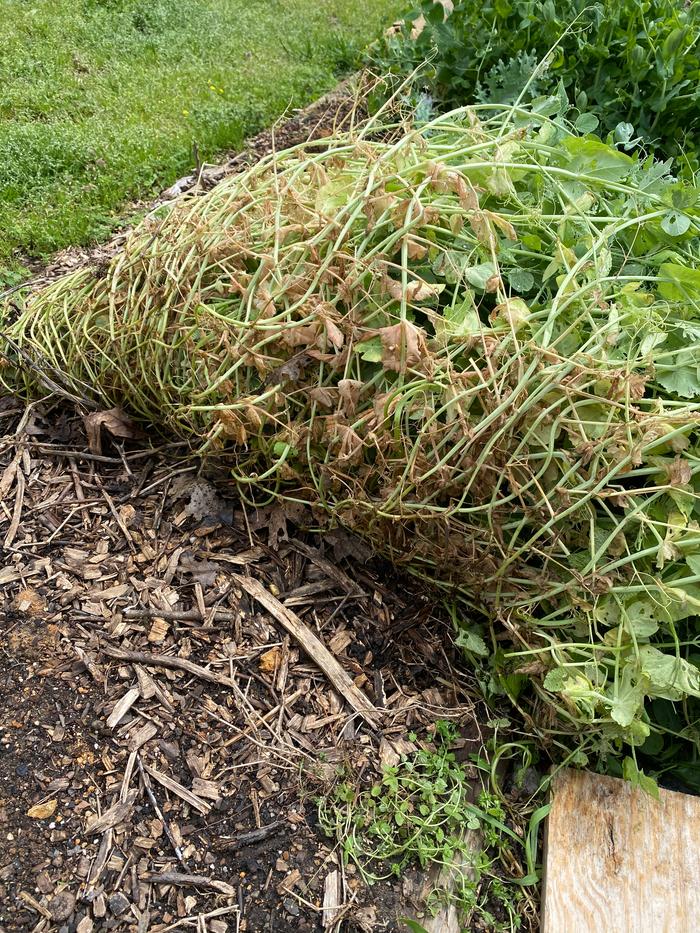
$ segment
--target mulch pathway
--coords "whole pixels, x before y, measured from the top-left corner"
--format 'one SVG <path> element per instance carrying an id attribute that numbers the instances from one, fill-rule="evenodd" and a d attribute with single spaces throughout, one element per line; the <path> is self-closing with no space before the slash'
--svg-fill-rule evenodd
<path id="1" fill-rule="evenodd" d="M 400 929 L 399 918 L 422 906 L 416 901 L 423 879 L 416 873 L 368 887 L 317 825 L 315 799 L 329 791 L 342 765 L 369 786 L 404 746 L 409 731 L 428 743 L 437 719 L 451 719 L 477 735 L 474 712 L 452 648 L 449 627 L 416 585 L 370 557 L 362 543 L 342 531 L 314 535 L 310 515 L 291 507 L 248 508 L 200 474 L 199 464 L 177 458 L 177 445 L 159 449 L 93 432 L 89 449 L 82 419 L 61 405 L 26 407 L 8 398 L 0 401 L 0 721 L 0 930 L 68 933 L 113 930 L 161 933 L 172 930 L 224 931 L 390 931 Z"/>

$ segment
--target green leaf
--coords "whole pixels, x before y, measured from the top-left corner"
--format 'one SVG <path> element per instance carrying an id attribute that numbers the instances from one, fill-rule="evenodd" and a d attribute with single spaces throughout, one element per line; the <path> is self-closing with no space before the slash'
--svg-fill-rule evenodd
<path id="1" fill-rule="evenodd" d="M 381 341 L 381 337 L 373 337 L 368 340 L 358 343 L 356 349 L 360 354 L 361 359 L 373 363 L 377 363 L 381 362 L 383 353 Z"/>
<path id="2" fill-rule="evenodd" d="M 662 47 L 662 57 L 667 63 L 671 60 L 684 42 L 688 30 L 684 28 L 675 28 L 666 38 Z"/>
<path id="3" fill-rule="evenodd" d="M 613 134 L 614 140 L 618 143 L 625 144 L 631 141 L 635 132 L 634 127 L 631 123 L 625 122 L 620 122 L 615 127 Z"/>
<path id="4" fill-rule="evenodd" d="M 571 137 L 563 142 L 571 157 L 568 168 L 578 173 L 609 181 L 621 181 L 628 176 L 635 165 L 634 160 L 629 156 L 615 149 L 596 139 Z"/>
<path id="5" fill-rule="evenodd" d="M 698 190 L 692 186 L 692 188 L 685 185 L 680 184 L 675 186 L 672 192 L 672 203 L 674 208 L 681 211 L 693 206 L 697 203 L 698 197 Z"/>
<path id="6" fill-rule="evenodd" d="M 633 602 L 626 607 L 623 619 L 623 628 L 628 631 L 636 637 L 641 638 L 649 637 L 658 631 L 659 625 L 654 617 L 656 608 L 655 604 L 649 599 L 641 599 Z"/>
<path id="7" fill-rule="evenodd" d="M 661 226 L 664 231 L 671 236 L 680 236 L 687 232 L 691 224 L 691 219 L 685 214 L 674 211 L 670 211 L 661 219 Z"/>
<path id="8" fill-rule="evenodd" d="M 354 189 L 358 181 L 352 174 L 338 174 L 330 181 L 319 188 L 316 197 L 316 210 L 321 214 L 327 216 L 334 216 L 351 202 Z"/>
<path id="9" fill-rule="evenodd" d="M 400 919 L 401 923 L 405 924 L 409 931 L 409 933 L 429 933 L 421 924 L 414 920 L 406 917 Z"/>
<path id="10" fill-rule="evenodd" d="M 633 758 L 629 757 L 625 757 L 622 769 L 624 779 L 630 782 L 633 786 L 637 786 L 650 796 L 658 800 L 659 798 L 659 790 L 657 782 L 652 778 L 639 769 Z"/>
<path id="11" fill-rule="evenodd" d="M 609 700 L 611 718 L 619 725 L 625 728 L 631 725 L 634 720 L 643 709 L 644 703 L 644 690 L 641 683 L 633 683 L 633 670 L 628 664 L 623 670 L 621 679 L 617 686 L 616 693 Z"/>
<path id="12" fill-rule="evenodd" d="M 594 113 L 581 113 L 575 121 L 574 126 L 577 131 L 583 134 L 589 134 L 595 131 L 599 124 L 599 119 Z"/>
<path id="13" fill-rule="evenodd" d="M 505 274 L 507 281 L 515 291 L 522 292 L 528 292 L 533 288 L 535 280 L 533 274 L 527 270 L 521 269 L 510 269 Z"/>
<path id="14" fill-rule="evenodd" d="M 449 306 L 444 309 L 442 318 L 435 318 L 435 332 L 437 337 L 443 340 L 453 338 L 464 338 L 490 331 L 491 329 L 483 324 L 480 319 L 474 303 L 473 294 L 469 289 L 464 300 L 454 306 Z"/>
<path id="15" fill-rule="evenodd" d="M 566 670 L 563 668 L 552 668 L 546 675 L 544 679 L 543 686 L 548 690 L 554 692 L 559 692 L 563 690 L 568 676 Z"/>
<path id="16" fill-rule="evenodd" d="M 697 366 L 684 366 L 680 365 L 672 369 L 657 370 L 655 381 L 670 393 L 674 393 L 685 399 L 700 397 L 700 383 Z"/>
<path id="17" fill-rule="evenodd" d="M 433 272 L 444 279 L 447 284 L 455 284 L 459 282 L 463 279 L 465 270 L 469 264 L 471 255 L 469 252 L 448 249 L 441 252 L 433 264 Z"/>
<path id="18" fill-rule="evenodd" d="M 642 671 L 648 677 L 655 696 L 670 700 L 680 700 L 688 696 L 700 697 L 700 671 L 684 659 L 671 654 L 665 653 L 650 645 L 645 645 L 639 652 L 639 663 Z"/>
<path id="19" fill-rule="evenodd" d="M 469 267 L 464 270 L 464 276 L 473 286 L 483 291 L 487 283 L 497 272 L 496 267 L 493 262 L 487 262 Z"/>
<path id="20" fill-rule="evenodd" d="M 674 263 L 662 263 L 659 269 L 659 278 L 658 291 L 661 296 L 671 301 L 700 300 L 700 269 L 694 269 Z"/>
<path id="21" fill-rule="evenodd" d="M 491 653 L 482 636 L 473 630 L 467 629 L 460 629 L 457 635 L 456 642 L 457 646 L 472 654 L 482 657 L 486 657 Z"/>

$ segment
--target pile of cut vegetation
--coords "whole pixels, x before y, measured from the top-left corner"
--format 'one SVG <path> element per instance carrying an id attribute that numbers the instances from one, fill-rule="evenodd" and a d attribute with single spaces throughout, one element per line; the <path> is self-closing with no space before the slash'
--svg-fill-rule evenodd
<path id="1" fill-rule="evenodd" d="M 700 610 L 700 377 L 700 227 L 697 190 L 670 177 L 667 165 L 630 155 L 530 109 L 487 106 L 453 111 L 425 125 L 341 136 L 273 155 L 202 197 L 170 205 L 140 225 L 106 269 L 79 269 L 27 298 L 20 317 L 8 326 L 4 384 L 41 393 L 47 378 L 69 392 L 121 407 L 171 435 L 187 438 L 197 452 L 226 459 L 243 498 L 260 504 L 280 497 L 312 503 L 320 522 L 341 522 L 368 539 L 377 550 L 481 611 L 485 622 L 465 624 L 461 641 L 474 658 L 484 658 L 511 696 L 530 683 L 556 732 L 574 732 L 588 750 L 612 754 L 624 744 L 662 743 L 683 729 L 656 705 L 700 698 L 700 672 L 693 662 Z"/>

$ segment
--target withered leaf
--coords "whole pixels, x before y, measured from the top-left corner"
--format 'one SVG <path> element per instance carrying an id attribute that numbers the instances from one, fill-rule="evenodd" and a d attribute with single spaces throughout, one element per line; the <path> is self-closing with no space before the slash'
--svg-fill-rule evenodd
<path id="1" fill-rule="evenodd" d="M 687 486 L 690 482 L 692 477 L 692 470 L 689 462 L 681 457 L 676 457 L 667 471 L 669 485 L 677 487 Z"/>
<path id="2" fill-rule="evenodd" d="M 513 241 L 517 240 L 517 234 L 513 225 L 502 216 L 490 211 L 484 211 L 485 214 L 491 221 L 495 225 L 502 231 L 507 238 Z"/>
<path id="3" fill-rule="evenodd" d="M 355 413 L 359 399 L 360 393 L 364 384 L 362 381 L 353 379 L 341 379 L 338 383 L 340 398 L 344 412 L 349 417 Z"/>
<path id="4" fill-rule="evenodd" d="M 405 242 L 406 242 L 407 254 L 410 259 L 421 259 L 425 257 L 428 251 L 427 247 L 412 237 L 407 236 Z"/>
<path id="5" fill-rule="evenodd" d="M 332 408 L 335 399 L 334 390 L 322 386 L 318 386 L 309 390 L 309 397 L 318 404 L 326 408 Z"/>
<path id="6" fill-rule="evenodd" d="M 191 574 L 193 579 L 198 582 L 205 588 L 214 586 L 217 574 L 221 572 L 221 567 L 218 563 L 207 560 L 200 560 L 196 559 L 191 551 L 184 551 L 179 558 L 178 570 Z"/>
<path id="7" fill-rule="evenodd" d="M 386 370 L 405 372 L 408 367 L 416 365 L 427 353 L 425 331 L 408 321 L 402 321 L 396 324 L 378 330 L 382 346 L 382 364 Z"/>
<path id="8" fill-rule="evenodd" d="M 325 320 L 326 335 L 329 343 L 337 350 L 341 349 L 343 347 L 345 340 L 345 336 L 340 328 L 330 319 Z"/>
<path id="9" fill-rule="evenodd" d="M 340 447 L 338 457 L 339 462 L 345 462 L 349 464 L 357 464 L 361 462 L 362 458 L 363 440 L 349 425 L 338 423 L 336 426 L 336 432 L 340 439 Z"/>
<path id="10" fill-rule="evenodd" d="M 415 279 L 407 284 L 404 292 L 403 284 L 386 274 L 382 280 L 382 286 L 385 292 L 392 298 L 397 301 L 401 301 L 405 295 L 407 301 L 423 301 L 438 295 L 445 288 L 444 284 L 439 284 L 429 283 L 421 279 Z"/>
<path id="11" fill-rule="evenodd" d="M 120 408 L 116 407 L 107 411 L 93 412 L 86 415 L 84 419 L 89 448 L 92 453 L 98 455 L 102 454 L 102 428 L 113 436 L 125 439 L 133 439 L 145 436 L 124 413 Z"/>
<path id="12" fill-rule="evenodd" d="M 306 366 L 310 362 L 310 358 L 308 354 L 302 351 L 296 354 L 281 365 L 270 372 L 266 378 L 264 383 L 264 387 L 277 384 L 283 385 L 290 384 L 296 384 L 301 377 Z"/>

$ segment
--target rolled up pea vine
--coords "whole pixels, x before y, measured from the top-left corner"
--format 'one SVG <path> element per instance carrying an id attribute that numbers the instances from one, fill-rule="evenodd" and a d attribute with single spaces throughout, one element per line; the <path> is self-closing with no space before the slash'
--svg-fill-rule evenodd
<path id="1" fill-rule="evenodd" d="M 225 459 L 244 499 L 258 504 L 284 498 L 312 504 L 319 521 L 344 523 L 392 560 L 471 607 L 471 618 L 460 617 L 462 644 L 514 698 L 529 684 L 537 695 L 539 721 L 559 733 L 575 732 L 604 755 L 680 733 L 687 744 L 700 681 L 696 660 L 700 606 L 700 378 L 700 283 L 698 191 L 668 175 L 666 166 L 629 155 L 529 110 L 486 106 L 453 111 L 421 127 L 363 131 L 276 153 L 203 195 L 167 206 L 145 220 L 105 269 L 77 269 L 26 298 L 20 318 L 4 328 L 9 340 L 1 380 L 14 391 L 42 392 L 42 373 L 68 390 L 126 410 L 207 455 Z M 657 703 L 685 703 L 683 722 L 655 715 Z"/>

